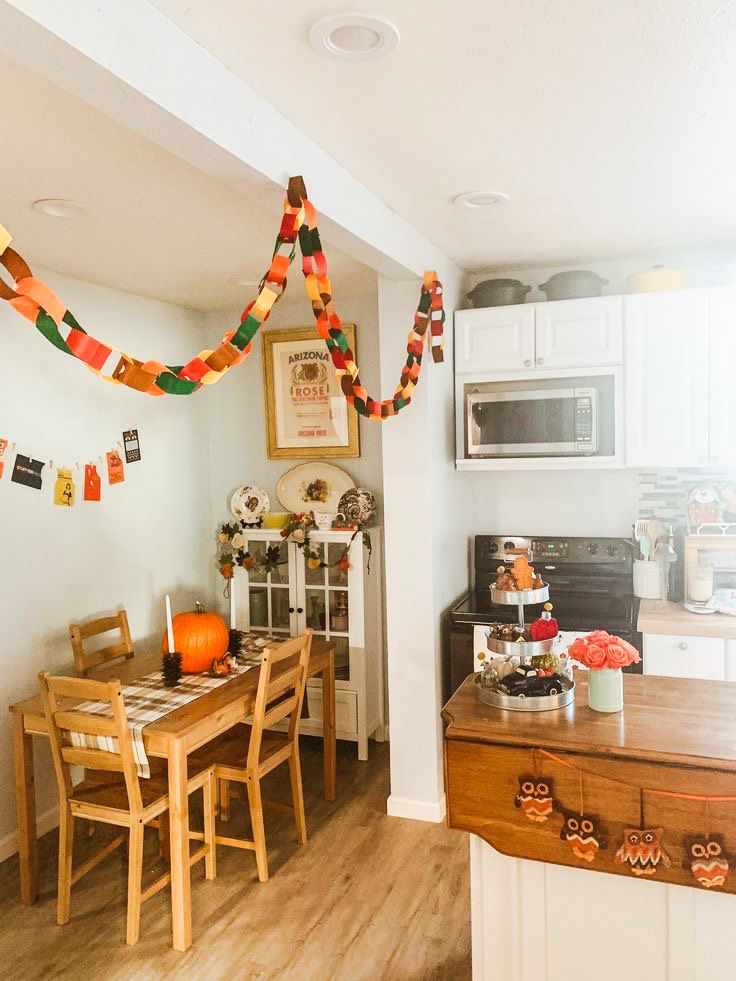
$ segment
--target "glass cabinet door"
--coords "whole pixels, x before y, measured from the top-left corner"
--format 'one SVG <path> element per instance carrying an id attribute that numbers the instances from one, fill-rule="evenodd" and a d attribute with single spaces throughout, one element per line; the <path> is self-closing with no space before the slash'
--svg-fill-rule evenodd
<path id="1" fill-rule="evenodd" d="M 256 564 L 253 568 L 247 571 L 249 614 L 249 629 L 266 633 L 290 635 L 294 626 L 293 601 L 294 586 L 291 581 L 288 544 L 277 535 L 274 539 L 260 539 L 248 538 L 247 543 L 248 552 Z M 275 565 L 267 571 L 263 564 L 270 548 L 272 556 L 278 552 Z"/>
<path id="2" fill-rule="evenodd" d="M 335 642 L 335 657 L 336 679 L 350 681 L 349 634 L 349 619 L 348 602 L 350 573 L 339 568 L 337 564 L 346 554 L 346 544 L 336 542 L 312 542 L 310 547 L 326 565 L 318 568 L 310 568 L 302 549 L 298 549 L 298 561 L 303 569 L 306 602 L 304 612 L 304 624 L 313 629 L 315 635 Z"/>

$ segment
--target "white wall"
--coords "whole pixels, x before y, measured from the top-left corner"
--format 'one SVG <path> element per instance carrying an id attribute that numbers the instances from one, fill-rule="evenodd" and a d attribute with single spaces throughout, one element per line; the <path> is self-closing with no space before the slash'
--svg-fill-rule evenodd
<path id="1" fill-rule="evenodd" d="M 269 495 L 272 510 L 282 509 L 276 497 L 276 484 L 283 473 L 307 460 L 268 460 L 267 447 L 261 334 L 265 331 L 304 327 L 317 328 L 311 306 L 305 295 L 301 277 L 295 272 L 284 300 L 276 305 L 266 325 L 257 335 L 253 349 L 246 361 L 208 393 L 210 433 L 209 454 L 210 497 L 209 530 L 213 581 L 221 585 L 215 566 L 216 549 L 215 530 L 220 523 L 231 518 L 229 503 L 233 491 L 242 484 L 251 483 L 263 487 Z M 377 295 L 374 289 L 370 294 L 335 300 L 343 323 L 356 323 L 356 353 L 362 379 L 372 394 L 379 391 L 379 349 Z M 378 523 L 382 513 L 382 491 L 381 424 L 360 419 L 360 457 L 353 459 L 325 459 L 329 463 L 347 471 L 359 486 L 365 486 L 373 492 L 379 504 Z M 217 337 L 239 322 L 241 310 L 212 312 L 206 315 L 208 336 Z"/>
<path id="2" fill-rule="evenodd" d="M 104 467 L 101 503 L 82 502 L 82 471 L 75 473 L 78 501 L 71 510 L 52 505 L 54 474 L 45 469 L 42 492 L 10 482 L 12 454 L 0 484 L 0 668 L 3 678 L 0 700 L 0 860 L 15 849 L 11 727 L 7 705 L 34 693 L 40 669 L 69 669 L 73 662 L 67 628 L 71 621 L 127 608 L 133 637 L 139 649 L 158 644 L 163 628 L 162 596 L 169 591 L 175 609 L 189 606 L 196 597 L 209 601 L 208 555 L 202 545 L 210 531 L 207 462 L 207 388 L 189 397 L 152 397 L 102 382 L 77 361 L 49 345 L 30 323 L 4 304 L 0 308 L 3 378 L 0 387 L 0 436 L 16 441 L 20 452 L 61 465 L 81 464 L 114 445 L 124 429 L 139 428 L 143 460 L 126 466 L 126 483 L 109 488 Z M 36 270 L 55 289 L 89 332 L 142 358 L 152 357 L 177 364 L 203 349 L 202 314 Z M 43 741 L 36 740 L 36 756 L 41 762 L 37 784 L 41 816 L 56 802 L 56 787 Z"/>

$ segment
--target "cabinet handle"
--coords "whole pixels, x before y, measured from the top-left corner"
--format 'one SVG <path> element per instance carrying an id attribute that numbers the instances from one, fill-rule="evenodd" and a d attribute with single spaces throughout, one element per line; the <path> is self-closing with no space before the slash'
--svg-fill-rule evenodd
<path id="1" fill-rule="evenodd" d="M 301 614 L 304 612 L 302 607 L 298 607 L 296 612 L 299 614 Z"/>
<path id="2" fill-rule="evenodd" d="M 544 359 L 542 358 L 537 358 L 537 363 L 538 365 L 542 365 L 544 363 Z"/>
<path id="3" fill-rule="evenodd" d="M 296 611 L 295 610 L 293 607 L 289 607 L 289 613 L 292 614 Z"/>
<path id="4" fill-rule="evenodd" d="M 688 644 L 686 642 L 682 641 L 678 644 L 679 649 L 685 652 L 688 648 Z"/>
<path id="5" fill-rule="evenodd" d="M 531 359 L 527 359 L 525 360 L 524 361 L 524 366 L 529 367 L 532 365 L 532 361 Z"/>

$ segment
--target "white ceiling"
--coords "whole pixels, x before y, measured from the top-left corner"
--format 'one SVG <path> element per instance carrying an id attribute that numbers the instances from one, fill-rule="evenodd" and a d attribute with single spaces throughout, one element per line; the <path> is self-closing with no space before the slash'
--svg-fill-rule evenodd
<path id="1" fill-rule="evenodd" d="M 43 267 L 89 281 L 202 310 L 231 308 L 252 299 L 256 290 L 233 285 L 229 280 L 240 277 L 257 282 L 269 265 L 280 218 L 224 182 L 213 179 L 20 66 L 0 57 L 0 90 L 3 94 L 3 137 L 0 158 L 0 220 L 14 236 L 13 246 L 34 266 Z M 375 290 L 374 272 L 325 243 L 336 298 Z M 89 214 L 81 220 L 67 221 L 39 215 L 29 208 L 34 200 L 47 197 L 72 199 L 88 206 Z M 286 296 L 304 295 L 303 279 L 297 257 Z"/>
<path id="2" fill-rule="evenodd" d="M 313 0 L 274 7 L 272 0 L 154 0 L 155 6 L 289 117 L 357 178 L 466 268 L 507 267 L 733 243 L 736 215 L 736 3 L 728 0 L 431 0 L 342 1 L 338 7 L 386 15 L 401 29 L 400 49 L 381 61 L 349 64 L 319 56 L 307 45 L 308 26 L 335 8 Z M 461 211 L 450 204 L 454 194 L 475 188 L 503 190 L 513 196 L 509 205 L 484 211 Z"/>

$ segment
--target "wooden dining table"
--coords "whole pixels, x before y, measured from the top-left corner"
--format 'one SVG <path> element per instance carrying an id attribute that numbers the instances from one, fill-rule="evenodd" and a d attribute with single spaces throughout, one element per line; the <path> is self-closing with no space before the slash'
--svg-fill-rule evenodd
<path id="1" fill-rule="evenodd" d="M 179 951 L 186 951 L 192 943 L 192 931 L 189 847 L 189 812 L 187 786 L 187 757 L 194 750 L 248 717 L 254 710 L 259 671 L 254 667 L 193 701 L 146 725 L 142 731 L 146 755 L 167 759 L 168 766 L 172 924 L 173 948 Z M 49 736 L 40 696 L 39 694 L 9 706 L 13 717 L 15 778 L 21 903 L 30 904 L 37 902 L 39 891 L 33 736 Z M 307 677 L 321 676 L 323 689 L 324 796 L 329 802 L 336 799 L 335 652 L 334 642 L 313 638 Z M 124 686 L 160 667 L 161 652 L 136 654 L 131 660 L 112 662 L 89 671 L 89 678 L 101 680 L 119 679 Z"/>

